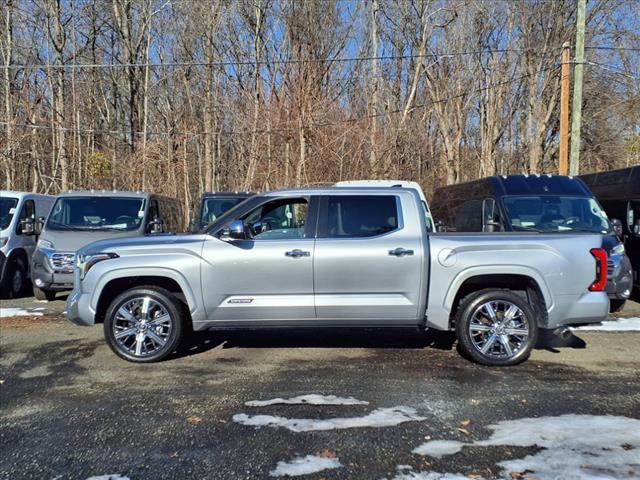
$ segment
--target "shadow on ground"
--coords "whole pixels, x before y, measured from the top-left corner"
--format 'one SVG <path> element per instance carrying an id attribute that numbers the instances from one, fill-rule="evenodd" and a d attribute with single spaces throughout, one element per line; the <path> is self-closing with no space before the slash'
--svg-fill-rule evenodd
<path id="1" fill-rule="evenodd" d="M 415 349 L 434 348 L 440 350 L 452 350 L 455 343 L 455 335 L 451 332 L 442 332 L 436 331 L 418 332 L 410 329 L 403 331 L 384 329 L 313 329 L 309 328 L 299 329 L 288 328 L 280 330 L 233 330 L 210 332 L 198 332 L 191 334 L 184 347 L 176 353 L 178 357 L 198 354 L 220 346 L 225 349 L 234 348 L 366 348 L 379 349 Z"/>

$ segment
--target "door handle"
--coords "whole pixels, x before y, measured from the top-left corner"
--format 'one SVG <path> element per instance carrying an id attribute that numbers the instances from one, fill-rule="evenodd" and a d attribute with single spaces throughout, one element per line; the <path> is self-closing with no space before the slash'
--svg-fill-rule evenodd
<path id="1" fill-rule="evenodd" d="M 414 255 L 414 251 L 409 249 L 405 249 L 399 247 L 393 250 L 389 250 L 389 255 L 400 257 L 402 257 L 406 255 Z"/>
<path id="2" fill-rule="evenodd" d="M 285 256 L 294 258 L 301 257 L 307 257 L 311 256 L 309 251 L 305 251 L 298 249 L 293 249 L 295 250 L 285 252 Z"/>

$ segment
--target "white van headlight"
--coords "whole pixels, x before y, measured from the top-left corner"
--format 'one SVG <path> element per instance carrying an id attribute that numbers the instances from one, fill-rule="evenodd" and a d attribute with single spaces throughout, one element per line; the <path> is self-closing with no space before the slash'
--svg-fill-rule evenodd
<path id="1" fill-rule="evenodd" d="M 80 279 L 83 280 L 91 268 L 98 263 L 102 261 L 116 258 L 120 257 L 116 253 L 110 252 L 100 253 L 80 255 L 77 256 L 77 266 L 80 272 Z"/>

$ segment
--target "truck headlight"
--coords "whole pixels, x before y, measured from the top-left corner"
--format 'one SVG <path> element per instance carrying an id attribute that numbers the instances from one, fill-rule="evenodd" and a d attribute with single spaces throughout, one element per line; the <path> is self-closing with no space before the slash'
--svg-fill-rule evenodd
<path id="1" fill-rule="evenodd" d="M 44 239 L 39 239 L 37 243 L 36 248 L 40 249 L 44 249 L 53 250 L 54 246 L 52 242 Z"/>
<path id="2" fill-rule="evenodd" d="M 80 272 L 80 280 L 84 279 L 86 275 L 93 266 L 102 261 L 117 258 L 120 256 L 115 253 L 111 252 L 107 252 L 105 253 L 100 253 L 80 255 L 77 256 L 77 266 Z"/>

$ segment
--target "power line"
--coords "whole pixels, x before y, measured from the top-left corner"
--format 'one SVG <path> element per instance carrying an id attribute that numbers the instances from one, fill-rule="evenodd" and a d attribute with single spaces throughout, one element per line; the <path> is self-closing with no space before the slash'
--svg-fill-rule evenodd
<path id="1" fill-rule="evenodd" d="M 619 75 L 636 80 L 640 80 L 640 77 L 619 69 L 614 66 L 600 63 L 591 61 L 584 61 L 583 64 L 598 67 L 615 74 Z M 577 62 L 572 62 L 575 63 Z"/>
<path id="2" fill-rule="evenodd" d="M 596 50 L 622 51 L 639 51 L 640 53 L 640 47 L 630 47 L 610 46 L 585 46 L 585 49 Z"/>
<path id="3" fill-rule="evenodd" d="M 507 80 L 486 85 L 479 88 L 426 103 L 414 105 L 409 108 L 410 111 L 430 107 L 434 105 L 469 96 L 476 93 L 480 93 L 498 87 L 511 84 L 529 77 L 558 68 L 555 66 L 544 68 L 532 73 L 511 78 Z M 0 125 L 8 125 L 28 129 L 50 130 L 92 134 L 130 135 L 131 131 L 117 130 L 81 129 L 66 127 L 57 127 L 46 125 L 15 123 L 0 121 Z M 403 113 L 403 108 L 379 113 L 347 118 L 339 121 L 310 123 L 302 126 L 304 129 L 323 128 L 357 122 L 369 119 Z M 279 127 L 266 129 L 244 130 L 223 130 L 212 132 L 213 136 L 218 134 L 227 136 L 295 132 L 299 130 L 299 126 L 293 127 Z M 205 136 L 206 132 L 192 132 L 182 131 L 160 132 L 147 131 L 147 136 L 162 136 L 173 135 L 196 136 Z M 145 132 L 137 131 L 133 135 L 143 135 Z"/>
<path id="4" fill-rule="evenodd" d="M 418 54 L 349 57 L 317 59 L 263 60 L 259 61 L 249 60 L 210 62 L 168 62 L 164 63 L 150 62 L 128 63 L 117 63 L 109 64 L 105 63 L 63 64 L 16 64 L 8 65 L 9 69 L 15 70 L 52 69 L 110 69 L 150 67 L 155 68 L 167 68 L 201 66 L 221 67 L 226 66 L 253 66 L 283 64 L 343 63 L 377 60 L 390 60 L 424 58 L 442 58 L 460 56 L 479 55 L 495 53 L 506 53 L 513 52 L 522 53 L 531 50 L 513 49 L 487 49 L 483 50 Z"/>

